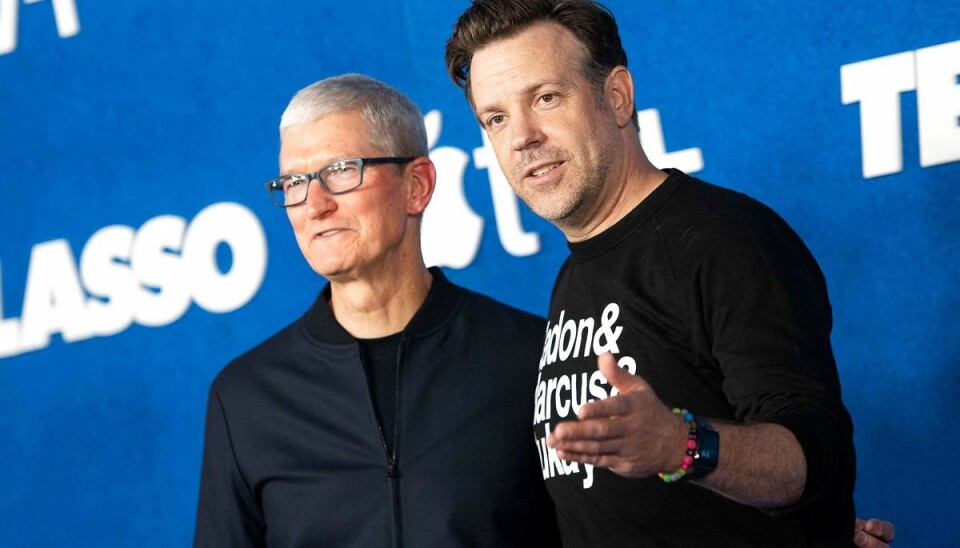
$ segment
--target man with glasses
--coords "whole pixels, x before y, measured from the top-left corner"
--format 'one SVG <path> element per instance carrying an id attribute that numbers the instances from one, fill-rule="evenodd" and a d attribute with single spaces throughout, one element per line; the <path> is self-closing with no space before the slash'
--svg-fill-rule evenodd
<path id="1" fill-rule="evenodd" d="M 281 120 L 280 176 L 266 184 L 274 203 L 285 210 L 303 255 L 315 272 L 330 281 L 304 316 L 224 368 L 210 388 L 195 546 L 545 546 L 556 544 L 555 523 L 531 439 L 529 395 L 535 384 L 543 320 L 449 283 L 439 269 L 425 267 L 420 249 L 420 221 L 435 186 L 436 171 L 429 158 L 422 116 L 411 100 L 384 84 L 359 75 L 344 75 L 315 83 L 295 94 Z"/>

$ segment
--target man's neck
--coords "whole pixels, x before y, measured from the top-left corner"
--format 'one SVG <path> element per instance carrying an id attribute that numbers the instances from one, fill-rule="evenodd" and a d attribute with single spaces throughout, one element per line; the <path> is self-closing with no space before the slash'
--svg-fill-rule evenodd
<path id="1" fill-rule="evenodd" d="M 402 331 L 422 305 L 430 289 L 433 279 L 431 274 L 421 263 L 419 268 L 410 268 L 388 275 L 378 276 L 374 279 L 365 278 L 347 281 L 331 281 L 331 295 L 330 306 L 336 320 L 348 333 L 357 338 L 368 339 L 385 337 Z"/>
<path id="2" fill-rule="evenodd" d="M 636 149 L 626 156 L 619 172 L 611 174 L 612 179 L 597 200 L 583 211 L 580 219 L 572 218 L 559 221 L 556 224 L 570 242 L 577 242 L 589 239 L 598 235 L 617 223 L 645 199 L 667 178 L 667 174 L 650 163 L 638 143 Z"/>

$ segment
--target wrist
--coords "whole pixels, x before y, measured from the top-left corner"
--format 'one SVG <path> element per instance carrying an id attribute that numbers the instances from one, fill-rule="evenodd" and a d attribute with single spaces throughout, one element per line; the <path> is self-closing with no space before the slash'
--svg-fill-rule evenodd
<path id="1" fill-rule="evenodd" d="M 661 468 L 675 470 L 671 472 L 661 472 L 657 474 L 664 482 L 669 483 L 680 480 L 691 471 L 697 445 L 695 416 L 685 409 L 673 408 L 673 413 L 681 420 L 678 424 L 676 439 L 680 442 L 668 444 L 670 456 L 666 458 L 664 462 L 669 462 L 670 468 Z M 674 468 L 677 454 L 683 456 L 679 467 Z M 683 447 L 679 452 L 677 447 Z"/>
<path id="2" fill-rule="evenodd" d="M 673 413 L 681 418 L 686 429 L 685 450 L 681 466 L 672 472 L 659 472 L 659 477 L 666 483 L 678 481 L 685 478 L 695 480 L 704 478 L 716 469 L 719 461 L 719 433 L 704 419 L 696 417 L 685 409 L 674 408 Z"/>

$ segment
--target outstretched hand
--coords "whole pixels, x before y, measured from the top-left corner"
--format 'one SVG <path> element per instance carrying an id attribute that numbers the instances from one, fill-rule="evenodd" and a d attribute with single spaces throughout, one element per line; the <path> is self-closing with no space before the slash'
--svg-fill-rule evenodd
<path id="1" fill-rule="evenodd" d="M 620 393 L 606 399 L 589 402 L 580 408 L 577 421 L 568 421 L 558 424 L 547 439 L 548 446 L 556 449 L 559 458 L 569 461 L 576 461 L 606 468 L 626 477 L 646 477 L 662 471 L 673 471 L 679 467 L 683 459 L 688 427 L 661 402 L 649 384 L 641 376 L 633 375 L 617 366 L 615 359 L 609 352 L 598 357 L 598 369 Z"/>

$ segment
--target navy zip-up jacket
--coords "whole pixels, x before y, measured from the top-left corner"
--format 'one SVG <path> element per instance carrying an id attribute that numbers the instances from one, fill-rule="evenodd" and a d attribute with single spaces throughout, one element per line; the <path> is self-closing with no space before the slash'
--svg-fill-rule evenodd
<path id="1" fill-rule="evenodd" d="M 227 366 L 212 383 L 209 396 L 195 547 L 257 546 L 350 547 L 546 546 L 558 544 L 554 513 L 543 485 L 532 433 L 532 402 L 545 321 L 449 283 L 439 269 L 432 269 L 433 283 L 425 302 L 402 333 L 397 360 L 398 375 L 394 455 L 386 452 L 369 391 L 358 343 L 335 320 L 328 306 L 329 286 L 304 316 Z"/>

